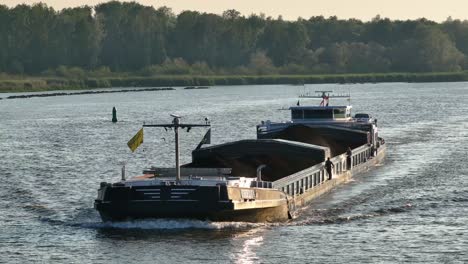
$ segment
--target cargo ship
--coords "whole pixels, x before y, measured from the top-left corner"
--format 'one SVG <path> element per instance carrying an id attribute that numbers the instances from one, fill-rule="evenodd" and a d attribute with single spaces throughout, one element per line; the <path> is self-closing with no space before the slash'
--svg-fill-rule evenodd
<path id="1" fill-rule="evenodd" d="M 143 125 L 143 127 L 161 127 L 175 130 L 175 168 L 150 167 L 144 170 L 142 175 L 127 179 L 123 170 L 121 180 L 114 183 L 102 182 L 98 191 L 98 196 L 94 204 L 103 221 L 117 221 L 142 218 L 190 218 L 215 221 L 270 222 L 286 221 L 295 217 L 298 209 L 317 197 L 331 190 L 337 185 L 345 182 L 355 175 L 383 161 L 386 150 L 385 141 L 378 136 L 376 119 L 367 114 L 357 114 L 352 116 L 351 105 L 330 106 L 331 91 L 319 91 L 319 95 L 302 95 L 301 98 L 318 98 L 322 100 L 319 106 L 302 106 L 298 103 L 288 109 L 291 113 L 291 119 L 283 122 L 262 121 L 257 127 L 257 139 L 243 140 L 201 147 L 202 143 L 207 143 L 206 134 L 200 145 L 192 152 L 192 162 L 183 165 L 179 164 L 179 130 L 210 126 L 208 121 L 203 124 L 182 124 L 178 116 L 173 115 L 173 122 L 169 124 Z M 324 164 L 328 157 L 334 165 L 330 178 Z"/>

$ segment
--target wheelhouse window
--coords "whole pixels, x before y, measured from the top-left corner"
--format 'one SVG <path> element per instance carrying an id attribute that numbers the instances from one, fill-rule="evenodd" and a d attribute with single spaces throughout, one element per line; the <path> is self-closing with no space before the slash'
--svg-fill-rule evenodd
<path id="1" fill-rule="evenodd" d="M 359 113 L 355 115 L 355 118 L 370 118 L 369 114 L 361 113 Z"/>
<path id="2" fill-rule="evenodd" d="M 326 109 L 328 110 L 304 110 L 304 119 L 332 119 L 333 117 L 333 112 L 334 111 Z"/>
<path id="3" fill-rule="evenodd" d="M 303 110 L 292 110 L 292 119 L 303 119 Z"/>
<path id="4" fill-rule="evenodd" d="M 335 108 L 337 109 L 333 109 L 334 114 L 334 118 L 345 118 L 346 116 L 346 109 L 344 108 Z"/>

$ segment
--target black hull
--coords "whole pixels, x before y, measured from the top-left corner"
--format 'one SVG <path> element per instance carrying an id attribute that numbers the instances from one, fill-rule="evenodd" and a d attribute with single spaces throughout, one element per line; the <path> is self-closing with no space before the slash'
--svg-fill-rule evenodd
<path id="1" fill-rule="evenodd" d="M 178 186 L 154 186 L 134 188 L 108 185 L 102 187 L 99 191 L 99 197 L 95 201 L 94 208 L 98 210 L 103 221 L 121 221 L 131 219 L 156 218 L 182 218 L 217 221 L 273 222 L 284 221 L 288 219 L 288 204 L 285 195 L 278 190 L 266 189 L 255 189 L 255 196 L 250 199 L 241 198 L 241 188 L 234 188 L 223 186 L 210 187 Z M 159 200 L 151 199 L 140 190 L 160 189 Z M 193 191 L 178 198 L 170 198 L 170 193 L 175 190 L 179 192 L 184 189 Z"/>
<path id="2" fill-rule="evenodd" d="M 124 204 L 104 204 L 96 201 L 95 208 L 99 211 L 102 221 L 121 221 L 137 219 L 153 219 L 160 218 L 183 219 L 191 219 L 217 221 L 261 222 L 279 222 L 288 220 L 290 216 L 287 206 L 282 206 L 270 208 L 260 208 L 241 210 L 235 210 L 230 206 L 225 205 L 210 207 L 205 204 L 195 203 L 159 203 L 149 202 L 145 203 L 141 202 L 139 203 L 131 202 Z"/>
<path id="3" fill-rule="evenodd" d="M 190 218 L 203 220 L 208 218 L 217 212 L 232 210 L 228 203 L 205 203 L 189 201 L 137 201 L 115 202 L 104 202 L 97 200 L 95 203 L 95 207 L 99 212 L 103 221 L 120 221 L 128 219 L 155 218 Z"/>

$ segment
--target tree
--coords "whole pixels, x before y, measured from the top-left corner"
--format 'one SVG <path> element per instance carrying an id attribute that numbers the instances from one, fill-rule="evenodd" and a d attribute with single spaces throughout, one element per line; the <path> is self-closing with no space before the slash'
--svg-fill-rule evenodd
<path id="1" fill-rule="evenodd" d="M 0 72 L 3 72 L 7 70 L 8 60 L 9 54 L 8 56 L 9 47 L 8 43 L 9 33 L 9 11 L 8 7 L 4 5 L 0 5 Z"/>
<path id="2" fill-rule="evenodd" d="M 8 66 L 10 71 L 18 73 L 21 71 L 28 73 L 38 73 L 44 70 L 49 66 L 51 59 L 51 55 L 54 51 L 51 47 L 51 38 L 49 29 L 55 24 L 55 11 L 41 3 L 32 5 L 34 6 L 19 5 L 10 10 L 8 40 L 8 47 L 9 59 Z"/>
<path id="3" fill-rule="evenodd" d="M 421 26 L 416 30 L 416 34 L 413 38 L 402 41 L 399 45 L 394 48 L 393 56 L 394 58 L 393 66 L 395 70 L 400 71 L 424 72 L 425 71 L 456 71 L 461 69 L 461 63 L 463 62 L 465 55 L 461 53 L 447 35 L 437 28 L 425 26 Z"/>
<path id="4" fill-rule="evenodd" d="M 223 27 L 219 37 L 220 39 L 218 42 L 219 52 L 216 63 L 216 66 L 223 67 L 233 67 L 241 65 L 246 65 L 249 63 L 249 59 L 256 49 L 257 43 L 260 33 L 263 28 L 264 24 L 258 21 L 258 17 L 254 16 L 247 18 L 239 15 L 240 13 L 234 10 L 228 10 L 223 13 Z"/>
<path id="5" fill-rule="evenodd" d="M 309 41 L 305 28 L 301 23 L 293 22 L 287 22 L 280 20 L 272 20 L 268 21 L 260 38 L 259 47 L 267 52 L 265 53 L 273 60 L 274 64 L 278 66 L 287 64 L 292 62 L 296 62 L 304 51 Z"/>
<path id="6" fill-rule="evenodd" d="M 333 43 L 348 42 L 357 42 L 361 40 L 364 29 L 364 22 L 355 19 L 343 20 L 336 19 L 338 17 L 331 17 L 327 19 L 322 16 L 318 16 L 316 17 L 312 17 L 308 20 L 303 20 L 302 23 L 306 28 L 310 42 L 308 46 L 309 49 L 315 50 L 322 47 L 330 47 Z"/>
<path id="7" fill-rule="evenodd" d="M 190 11 L 185 11 L 176 16 L 166 6 L 156 9 L 133 2 L 110 1 L 93 7 L 84 6 L 56 11 L 44 4 L 18 5 L 12 9 L 0 4 L 0 71 L 19 74 L 59 74 L 64 76 L 80 78 L 98 68 L 107 70 L 99 71 L 100 75 L 111 74 L 111 70 L 136 72 L 147 75 L 170 73 L 174 74 L 249 73 L 263 74 L 280 73 L 332 73 L 397 71 L 401 72 L 456 71 L 468 68 L 468 22 L 450 19 L 440 24 L 426 19 L 399 21 L 377 16 L 368 22 L 352 19 L 343 20 L 336 17 L 325 18 L 320 16 L 292 21 L 258 15 L 243 16 L 236 10 L 227 10 L 220 15 Z"/>
<path id="8" fill-rule="evenodd" d="M 92 13 L 92 8 L 87 6 L 77 8 L 65 9 L 58 13 L 56 18 L 56 22 L 54 26 L 51 30 L 53 37 L 52 44 L 54 51 L 52 57 L 54 58 L 53 66 L 61 65 L 68 66 L 76 66 L 89 69 L 94 68 L 97 64 L 103 35 L 102 28 L 98 21 L 93 18 Z"/>
<path id="9" fill-rule="evenodd" d="M 468 54 L 468 21 L 453 20 L 449 20 L 442 23 L 442 29 L 450 38 L 455 44 L 458 50 L 459 50 L 465 54 Z"/>
<path id="10" fill-rule="evenodd" d="M 363 40 L 367 42 L 375 42 L 382 45 L 389 46 L 394 45 L 397 38 L 394 37 L 395 32 L 395 23 L 388 18 L 382 19 L 377 15 L 371 22 L 366 25 L 364 34 Z"/>
<path id="11" fill-rule="evenodd" d="M 219 54 L 218 45 L 223 28 L 223 19 L 218 15 L 189 11 L 184 11 L 177 18 L 177 22 L 173 32 L 172 39 L 173 46 L 174 48 L 170 54 L 174 57 L 179 57 L 184 58 L 187 62 L 192 63 L 205 61 L 211 66 L 216 65 Z"/>
<path id="12" fill-rule="evenodd" d="M 115 70 L 135 70 L 140 69 L 155 63 L 162 63 L 166 58 L 166 35 L 169 30 L 167 27 L 170 25 L 171 14 L 169 9 L 165 8 L 156 10 L 152 7 L 143 6 L 134 2 L 128 3 L 122 3 L 115 1 L 98 5 L 95 9 L 98 21 L 102 24 L 105 36 L 102 43 L 102 49 L 100 55 L 101 64 L 109 66 Z"/>
<path id="13" fill-rule="evenodd" d="M 251 55 L 250 59 L 249 68 L 252 74 L 257 74 L 261 75 L 266 74 L 271 74 L 275 72 L 275 68 L 271 60 L 265 53 L 266 52 L 259 51 Z"/>

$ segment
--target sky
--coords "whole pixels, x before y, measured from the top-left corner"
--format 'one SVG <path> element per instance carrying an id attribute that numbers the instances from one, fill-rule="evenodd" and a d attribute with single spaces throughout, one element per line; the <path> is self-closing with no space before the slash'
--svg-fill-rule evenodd
<path id="1" fill-rule="evenodd" d="M 444 21 L 450 16 L 454 19 L 459 19 L 463 20 L 468 19 L 468 0 L 134 0 L 144 5 L 151 5 L 157 8 L 161 6 L 166 6 L 172 8 L 173 12 L 177 14 L 184 10 L 193 10 L 219 14 L 228 9 L 235 9 L 239 11 L 244 15 L 249 15 L 253 13 L 258 14 L 262 13 L 275 18 L 280 15 L 287 20 L 296 20 L 298 17 L 307 18 L 314 16 L 322 15 L 326 17 L 335 16 L 342 19 L 355 18 L 367 21 L 378 15 L 392 19 L 417 19 L 422 17 L 439 22 Z M 104 2 L 108 2 L 105 0 L 40 0 L 44 3 L 57 9 L 61 9 L 67 7 L 74 7 L 84 5 L 95 5 Z M 31 4 L 40 1 L 36 0 L 0 0 L 0 3 L 12 7 L 20 3 Z"/>

